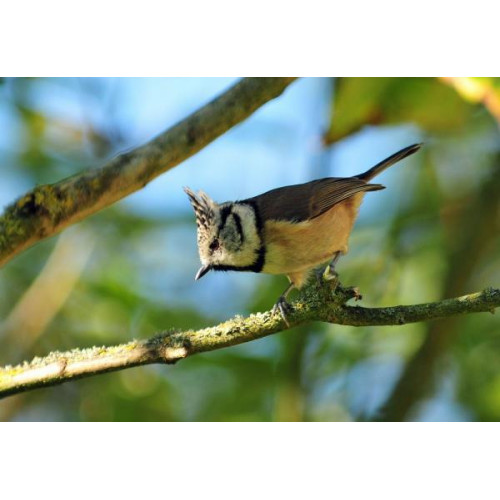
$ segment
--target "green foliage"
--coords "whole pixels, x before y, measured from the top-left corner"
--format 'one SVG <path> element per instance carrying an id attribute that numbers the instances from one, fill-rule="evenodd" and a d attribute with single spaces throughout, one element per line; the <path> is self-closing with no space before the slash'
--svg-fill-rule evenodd
<path id="1" fill-rule="evenodd" d="M 359 130 L 367 125 L 414 123 L 428 133 L 449 135 L 462 131 L 473 117 L 476 107 L 465 100 L 452 88 L 433 78 L 343 78 L 338 80 L 332 107 L 332 118 L 330 127 L 324 138 L 327 143 L 333 143 Z"/>

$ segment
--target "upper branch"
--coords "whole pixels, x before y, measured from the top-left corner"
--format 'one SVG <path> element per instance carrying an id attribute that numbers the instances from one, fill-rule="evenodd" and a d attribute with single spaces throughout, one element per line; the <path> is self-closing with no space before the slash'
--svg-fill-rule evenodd
<path id="1" fill-rule="evenodd" d="M 244 318 L 237 317 L 216 326 L 196 331 L 174 332 L 164 332 L 146 341 L 136 341 L 112 347 L 97 347 L 61 353 L 55 351 L 44 358 L 36 358 L 30 363 L 26 362 L 15 367 L 0 368 L 0 398 L 41 387 L 61 384 L 70 380 L 152 363 L 172 363 L 194 354 L 219 349 L 264 337 L 288 329 L 279 313 L 264 312 Z M 493 312 L 500 304 L 500 289 L 490 289 L 477 293 L 433 303 L 372 309 L 345 305 L 350 298 L 359 298 L 356 289 L 338 287 L 333 294 L 330 285 L 319 288 L 306 289 L 300 300 L 293 304 L 293 310 L 288 318 L 291 327 L 315 320 L 351 326 L 376 325 L 397 325 L 476 312 Z"/>
<path id="2" fill-rule="evenodd" d="M 100 168 L 84 171 L 54 184 L 38 186 L 7 207 L 0 221 L 0 266 L 28 247 L 40 240 L 51 236 L 72 224 L 110 205 L 144 186 L 153 179 L 194 154 L 235 125 L 247 118 L 262 105 L 281 94 L 295 78 L 245 78 L 223 94 L 145 145 L 116 157 Z"/>

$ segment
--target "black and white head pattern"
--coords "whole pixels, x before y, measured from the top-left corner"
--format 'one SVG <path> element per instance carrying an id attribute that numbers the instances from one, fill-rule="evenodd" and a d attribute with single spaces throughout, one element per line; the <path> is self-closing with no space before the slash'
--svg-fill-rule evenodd
<path id="1" fill-rule="evenodd" d="M 201 263 L 206 270 L 235 270 L 260 272 L 263 266 L 264 251 L 261 239 L 259 218 L 254 205 L 246 202 L 229 202 L 218 204 L 202 191 L 195 193 L 188 188 L 184 188 L 194 210 L 197 223 L 198 247 Z"/>

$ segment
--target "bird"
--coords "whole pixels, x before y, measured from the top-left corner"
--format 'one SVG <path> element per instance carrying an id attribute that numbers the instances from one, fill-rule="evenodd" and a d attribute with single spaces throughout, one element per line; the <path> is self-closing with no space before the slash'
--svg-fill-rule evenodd
<path id="1" fill-rule="evenodd" d="M 286 297 L 294 289 L 300 289 L 307 283 L 314 270 L 326 265 L 324 273 L 325 279 L 337 279 L 335 268 L 339 258 L 348 252 L 348 241 L 365 193 L 385 189 L 383 185 L 369 182 L 375 177 L 391 166 L 418 151 L 423 144 L 414 144 L 395 153 L 363 173 L 350 177 L 331 177 L 314 180 L 306 183 L 281 187 L 244 200 L 217 203 L 201 190 L 195 193 L 188 187 L 183 187 L 194 210 L 197 226 L 197 242 L 201 265 L 194 279 L 198 280 L 211 271 L 242 271 L 287 276 L 290 283 L 278 299 L 273 309 L 280 312 L 286 323 L 291 307 Z"/>

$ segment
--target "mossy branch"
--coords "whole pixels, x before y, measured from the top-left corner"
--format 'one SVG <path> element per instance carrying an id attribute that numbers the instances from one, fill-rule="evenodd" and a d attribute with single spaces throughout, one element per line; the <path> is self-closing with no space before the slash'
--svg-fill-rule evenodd
<path id="1" fill-rule="evenodd" d="M 150 339 L 109 347 L 95 347 L 87 349 L 77 349 L 67 352 L 54 352 L 43 358 L 37 358 L 14 367 L 0 368 L 0 398 L 41 387 L 57 385 L 71 380 L 153 363 L 171 364 L 194 354 L 219 349 L 254 340 L 312 321 L 321 321 L 335 324 L 357 326 L 382 325 L 397 325 L 477 312 L 494 312 L 500 305 L 500 289 L 491 288 L 478 293 L 432 303 L 381 308 L 368 308 L 345 305 L 351 299 L 360 297 L 355 288 L 333 287 L 330 283 L 320 287 L 313 287 L 306 289 L 299 300 L 293 303 L 293 310 L 288 317 L 289 327 L 285 323 L 279 313 L 267 312 L 232 319 L 216 326 L 196 331 L 170 332 L 161 333 Z"/>
<path id="2" fill-rule="evenodd" d="M 295 78 L 245 78 L 221 95 L 188 117 L 143 146 L 118 156 L 100 168 L 87 170 L 54 184 L 38 186 L 7 207 L 0 219 L 0 266 L 36 242 L 53 235 L 65 228 L 112 204 L 133 192 L 139 190 L 156 177 L 177 165 L 194 154 L 235 125 L 244 120 L 265 103 L 281 94 Z"/>

